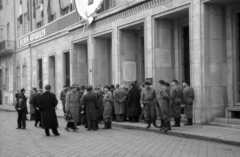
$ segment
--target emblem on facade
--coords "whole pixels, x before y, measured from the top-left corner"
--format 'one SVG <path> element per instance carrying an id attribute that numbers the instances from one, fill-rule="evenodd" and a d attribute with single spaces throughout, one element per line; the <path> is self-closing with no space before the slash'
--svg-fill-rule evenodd
<path id="1" fill-rule="evenodd" d="M 87 26 L 88 26 L 93 22 L 95 17 L 96 17 L 97 13 L 98 10 L 101 9 L 103 1 L 104 0 L 75 0 L 76 8 L 76 9 L 78 13 L 82 19 L 82 20 L 84 23 L 84 27 Z"/>

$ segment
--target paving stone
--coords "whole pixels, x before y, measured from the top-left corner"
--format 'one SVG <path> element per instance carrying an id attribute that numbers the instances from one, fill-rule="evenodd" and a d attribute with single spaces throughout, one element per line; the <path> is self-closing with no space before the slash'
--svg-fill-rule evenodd
<path id="1" fill-rule="evenodd" d="M 198 157 L 216 157 L 220 156 L 239 157 L 240 151 L 240 147 L 219 143 L 194 139 L 189 139 L 150 132 L 138 130 L 131 130 L 115 127 L 111 130 L 109 130 L 87 131 L 83 126 L 79 126 L 80 129 L 78 133 L 72 132 L 66 132 L 64 129 L 66 123 L 63 118 L 58 118 L 60 136 L 56 137 L 52 135 L 49 137 L 45 137 L 43 129 L 34 127 L 34 121 L 27 121 L 27 130 L 16 130 L 17 122 L 17 114 L 14 112 L 10 112 L 0 111 L 0 157 L 69 157 L 125 157 L 178 157 Z M 100 123 L 100 128 L 103 126 Z"/>

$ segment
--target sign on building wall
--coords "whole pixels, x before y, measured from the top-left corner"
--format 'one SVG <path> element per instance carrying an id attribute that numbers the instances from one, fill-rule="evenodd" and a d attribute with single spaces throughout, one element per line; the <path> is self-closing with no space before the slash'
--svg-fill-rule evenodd
<path id="1" fill-rule="evenodd" d="M 19 48 L 23 46 L 25 46 L 32 43 L 43 39 L 58 32 L 63 30 L 69 26 L 78 22 L 79 22 L 79 16 L 77 12 L 76 11 L 54 21 L 47 25 L 32 32 L 28 33 L 28 34 L 23 36 L 18 39 L 18 46 Z"/>
<path id="2" fill-rule="evenodd" d="M 124 82 L 132 82 L 137 80 L 137 73 L 136 62 L 131 62 L 127 61 L 129 62 L 123 62 L 123 76 Z"/>

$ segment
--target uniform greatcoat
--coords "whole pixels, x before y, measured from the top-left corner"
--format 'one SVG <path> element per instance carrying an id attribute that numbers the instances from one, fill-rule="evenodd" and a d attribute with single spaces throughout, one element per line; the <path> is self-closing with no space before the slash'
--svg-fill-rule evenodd
<path id="1" fill-rule="evenodd" d="M 146 121 L 155 120 L 156 120 L 156 109 L 155 105 L 156 93 L 154 89 L 150 88 L 151 89 L 143 89 L 141 96 L 141 101 L 144 105 L 144 116 Z"/>
<path id="2" fill-rule="evenodd" d="M 182 96 L 182 88 L 178 85 L 174 85 L 171 89 L 170 96 L 172 103 L 172 110 L 174 118 L 181 118 L 181 112 Z"/>
<path id="3" fill-rule="evenodd" d="M 188 86 L 186 86 L 183 90 L 183 104 L 185 104 L 185 113 L 187 118 L 189 119 L 193 118 L 193 102 L 195 97 L 194 93 L 194 89 L 192 87 Z"/>
<path id="4" fill-rule="evenodd" d="M 157 97 L 158 103 L 161 109 L 161 112 L 162 118 L 164 121 L 165 122 L 169 122 L 170 120 L 170 108 L 169 101 L 170 103 L 170 98 L 167 87 L 166 86 L 162 86 L 162 88 L 161 86 L 157 93 Z"/>

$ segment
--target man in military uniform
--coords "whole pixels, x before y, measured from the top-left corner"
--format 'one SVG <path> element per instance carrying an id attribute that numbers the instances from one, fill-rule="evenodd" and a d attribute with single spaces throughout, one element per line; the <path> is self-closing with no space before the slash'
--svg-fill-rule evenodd
<path id="1" fill-rule="evenodd" d="M 172 86 L 170 94 L 170 96 L 172 103 L 172 110 L 175 122 L 175 125 L 171 126 L 174 127 L 180 127 L 181 113 L 182 97 L 182 89 L 179 84 L 177 80 L 173 80 L 172 82 Z"/>
<path id="2" fill-rule="evenodd" d="M 155 127 L 159 127 L 156 124 L 156 109 L 155 104 L 156 94 L 155 90 L 150 87 L 151 83 L 146 81 L 144 83 L 145 87 L 142 92 L 141 95 L 141 104 L 145 105 L 144 106 L 144 112 L 145 120 L 146 120 L 148 124 L 147 129 L 151 127 L 151 120 L 153 124 Z"/>
<path id="3" fill-rule="evenodd" d="M 182 81 L 182 85 L 184 89 L 183 90 L 183 99 L 184 109 L 188 122 L 183 125 L 193 125 L 192 119 L 193 117 L 193 103 L 195 95 L 194 94 L 194 89 L 188 85 L 188 81 L 184 80 L 186 81 Z"/>
<path id="4" fill-rule="evenodd" d="M 157 93 L 157 99 L 158 103 L 160 106 L 162 118 L 161 120 L 161 124 L 165 126 L 160 129 L 165 132 L 168 132 L 166 131 L 171 130 L 170 121 L 170 99 L 168 91 L 166 84 L 164 80 L 159 80 L 160 86 L 160 87 Z"/>

